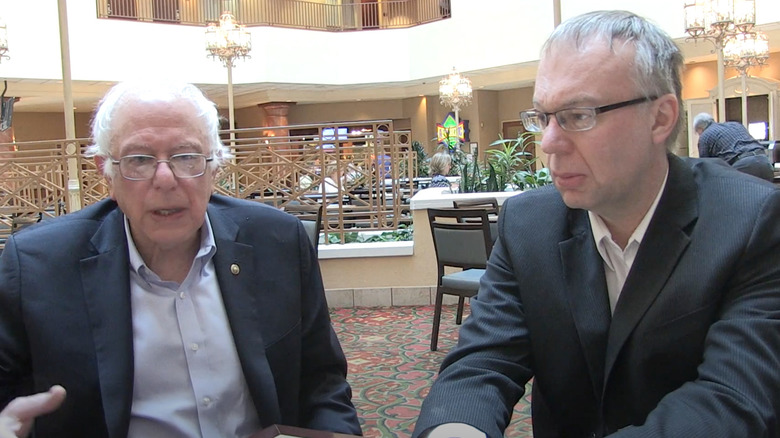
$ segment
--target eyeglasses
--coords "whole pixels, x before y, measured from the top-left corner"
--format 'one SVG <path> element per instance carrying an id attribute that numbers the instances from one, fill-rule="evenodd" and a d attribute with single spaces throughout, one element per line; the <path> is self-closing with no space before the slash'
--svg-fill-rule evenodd
<path id="1" fill-rule="evenodd" d="M 559 111 L 547 113 L 533 109 L 520 112 L 522 121 L 526 130 L 531 132 L 540 133 L 547 127 L 551 116 L 555 116 L 558 124 L 563 130 L 570 131 L 584 131 L 592 129 L 596 124 L 596 117 L 598 114 L 633 105 L 655 100 L 659 96 L 652 96 L 648 97 L 642 97 L 617 103 L 596 107 L 581 107 L 561 109 Z"/>
<path id="2" fill-rule="evenodd" d="M 158 160 L 155 156 L 147 155 L 129 155 L 122 157 L 118 160 L 111 157 L 112 164 L 118 165 L 121 176 L 126 179 L 135 181 L 142 180 L 147 180 L 153 178 L 156 172 L 159 163 L 167 163 L 174 175 L 178 178 L 194 178 L 202 176 L 205 172 L 207 163 L 213 160 L 213 157 L 207 157 L 206 155 L 194 153 L 183 153 L 172 155 L 166 160 Z"/>

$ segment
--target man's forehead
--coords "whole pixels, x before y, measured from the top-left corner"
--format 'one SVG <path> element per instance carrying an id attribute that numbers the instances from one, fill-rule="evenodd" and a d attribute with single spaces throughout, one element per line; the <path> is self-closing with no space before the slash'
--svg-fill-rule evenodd
<path id="1" fill-rule="evenodd" d="M 633 63 L 633 47 L 627 47 L 621 43 L 616 47 L 603 38 L 592 38 L 577 42 L 566 40 L 561 40 L 547 47 L 540 61 L 534 88 L 533 103 L 541 105 L 548 102 L 558 108 L 597 104 L 605 92 L 622 84 L 627 86 Z"/>

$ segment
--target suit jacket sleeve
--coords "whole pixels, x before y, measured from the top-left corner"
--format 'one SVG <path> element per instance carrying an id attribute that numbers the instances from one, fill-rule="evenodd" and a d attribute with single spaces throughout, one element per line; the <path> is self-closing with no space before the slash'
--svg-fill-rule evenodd
<path id="1" fill-rule="evenodd" d="M 331 325 L 317 258 L 302 225 L 299 225 L 298 241 L 301 248 L 303 270 L 301 281 L 303 293 L 301 380 L 301 411 L 306 427 L 319 430 L 333 430 L 357 435 L 362 434 L 357 418 L 355 409 L 351 402 L 351 389 L 346 380 L 347 364 L 339 342 Z"/>
<path id="2" fill-rule="evenodd" d="M 4 408 L 13 398 L 30 393 L 30 379 L 28 354 L 29 348 L 25 340 L 23 323 L 20 317 L 21 298 L 18 286 L 20 281 L 18 259 L 12 256 L 15 250 L 13 235 L 7 242 L 0 264 L 0 409 Z"/>

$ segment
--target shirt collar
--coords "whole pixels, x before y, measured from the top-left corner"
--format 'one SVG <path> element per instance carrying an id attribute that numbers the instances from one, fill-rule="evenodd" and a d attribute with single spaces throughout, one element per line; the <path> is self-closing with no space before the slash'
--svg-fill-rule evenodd
<path id="1" fill-rule="evenodd" d="M 146 276 L 151 271 L 146 265 L 135 245 L 130 229 L 129 222 L 126 216 L 124 216 L 124 226 L 129 252 L 129 258 L 131 269 L 142 276 Z M 216 247 L 215 240 L 209 218 L 206 212 L 203 228 L 201 226 L 201 240 L 199 250 L 195 257 L 196 260 L 205 257 L 210 258 L 216 251 Z"/>

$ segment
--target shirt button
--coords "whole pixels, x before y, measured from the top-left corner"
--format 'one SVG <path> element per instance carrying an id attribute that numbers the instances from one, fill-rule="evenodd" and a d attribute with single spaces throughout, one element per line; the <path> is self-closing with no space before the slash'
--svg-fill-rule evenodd
<path id="1" fill-rule="evenodd" d="M 193 343 L 191 344 L 191 348 L 193 351 L 197 351 L 199 349 L 199 345 L 197 343 Z"/>
<path id="2" fill-rule="evenodd" d="M 211 401 L 212 401 L 210 397 L 206 396 L 207 397 L 203 397 L 202 401 L 204 406 L 206 406 L 210 405 Z"/>
<path id="3" fill-rule="evenodd" d="M 179 299 L 184 299 L 185 297 L 185 293 L 183 292 L 181 292 L 179 296 L 181 298 Z"/>

